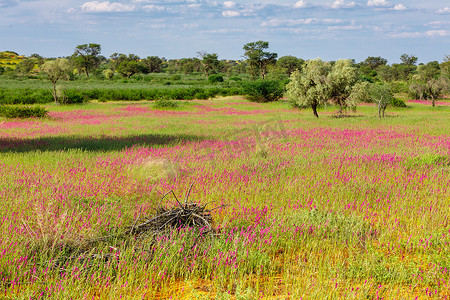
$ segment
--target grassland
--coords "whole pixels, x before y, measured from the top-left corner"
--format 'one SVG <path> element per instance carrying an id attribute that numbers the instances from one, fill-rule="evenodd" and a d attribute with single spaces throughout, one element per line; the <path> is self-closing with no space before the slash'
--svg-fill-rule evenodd
<path id="1" fill-rule="evenodd" d="M 13 69 L 24 59 L 24 56 L 17 55 L 16 53 L 4 51 L 5 52 L 0 52 L 0 67 L 6 68 L 9 67 Z"/>
<path id="2" fill-rule="evenodd" d="M 450 298 L 450 188 L 450 102 L 442 102 L 434 109 L 427 103 L 407 101 L 408 108 L 389 108 L 385 119 L 378 119 L 373 105 L 362 105 L 348 118 L 332 118 L 335 108 L 329 107 L 319 111 L 321 118 L 315 119 L 309 110 L 294 110 L 285 102 L 259 104 L 246 102 L 237 96 L 206 101 L 190 101 L 173 110 L 157 110 L 149 101 L 93 103 L 76 106 L 45 105 L 50 112 L 48 118 L 25 120 L 0 119 L 0 298 L 9 299 L 383 299 L 442 299 Z M 119 234 L 141 216 L 153 216 L 163 194 L 171 190 L 177 195 L 183 196 L 194 182 L 189 199 L 211 207 L 215 230 L 213 236 L 188 228 L 171 231 L 157 238 L 121 239 Z M 85 250 L 83 242 L 104 236 L 108 237 Z M 177 205 L 174 197 L 163 200 L 166 207 Z"/>

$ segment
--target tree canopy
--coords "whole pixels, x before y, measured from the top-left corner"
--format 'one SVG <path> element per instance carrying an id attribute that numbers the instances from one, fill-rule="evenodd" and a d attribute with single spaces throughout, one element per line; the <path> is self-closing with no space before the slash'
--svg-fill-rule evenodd
<path id="1" fill-rule="evenodd" d="M 55 101 L 55 103 L 59 103 L 58 100 L 58 96 L 57 92 L 56 85 L 59 80 L 68 79 L 69 75 L 72 70 L 72 67 L 68 59 L 61 58 L 54 60 L 45 62 L 42 66 L 42 70 L 46 73 L 49 79 L 53 86 L 52 94 Z"/>
<path id="2" fill-rule="evenodd" d="M 127 78 L 129 78 L 140 71 L 139 56 L 132 54 L 127 55 L 120 53 L 114 53 L 111 57 L 111 58 L 114 62 L 114 69 L 123 76 Z"/>
<path id="3" fill-rule="evenodd" d="M 250 74 L 254 77 L 260 76 L 263 80 L 267 72 L 267 68 L 270 64 L 274 64 L 278 55 L 274 53 L 266 51 L 269 47 L 269 42 L 264 41 L 260 40 L 260 41 L 253 42 L 245 44 L 243 48 L 245 51 L 244 56 L 248 61 L 250 70 Z"/>
<path id="4" fill-rule="evenodd" d="M 91 71 L 97 69 L 101 62 L 101 58 L 100 56 L 101 50 L 101 46 L 98 44 L 89 43 L 91 44 L 85 44 L 77 46 L 72 56 L 72 60 L 75 67 L 81 72 L 83 70 L 87 77 Z"/>
<path id="5" fill-rule="evenodd" d="M 219 71 L 222 65 L 221 61 L 218 58 L 218 54 L 214 53 L 208 53 L 204 51 L 199 51 L 198 54 L 201 59 L 203 72 L 207 78 L 209 77 L 210 73 Z"/>
<path id="6" fill-rule="evenodd" d="M 296 106 L 303 107 L 311 107 L 312 110 L 315 117 L 319 117 L 317 111 L 318 106 L 323 105 L 329 100 L 330 93 L 330 89 L 327 76 L 329 72 L 330 67 L 328 63 L 326 63 L 320 59 L 315 59 L 307 62 L 301 71 L 298 70 L 293 72 L 290 77 L 290 82 L 287 86 L 287 93 L 288 97 Z"/>

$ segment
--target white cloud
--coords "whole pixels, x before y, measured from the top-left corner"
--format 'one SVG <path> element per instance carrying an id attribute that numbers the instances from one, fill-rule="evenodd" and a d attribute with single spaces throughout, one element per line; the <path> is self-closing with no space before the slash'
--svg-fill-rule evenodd
<path id="1" fill-rule="evenodd" d="M 225 1 L 223 4 L 224 7 L 227 8 L 234 8 L 236 5 L 237 4 L 233 1 Z"/>
<path id="2" fill-rule="evenodd" d="M 445 8 L 437 10 L 437 13 L 440 14 L 450 14 L 450 7 L 445 7 Z"/>
<path id="3" fill-rule="evenodd" d="M 385 0 L 368 0 L 367 5 L 367 6 L 376 7 L 386 7 L 391 5 Z"/>
<path id="4" fill-rule="evenodd" d="M 421 33 L 417 32 L 400 32 L 402 33 L 398 33 L 390 34 L 390 37 L 395 38 L 416 38 L 421 36 Z"/>
<path id="5" fill-rule="evenodd" d="M 450 31 L 446 30 L 429 30 L 431 31 L 421 32 L 404 32 L 392 34 L 389 36 L 396 38 L 410 38 L 429 37 L 445 37 L 450 36 Z"/>
<path id="6" fill-rule="evenodd" d="M 161 6 L 155 5 L 146 5 L 142 7 L 144 8 L 143 9 L 147 10 L 148 11 L 156 11 L 160 12 L 165 10 L 165 8 Z"/>
<path id="7" fill-rule="evenodd" d="M 135 7 L 132 5 L 128 5 L 114 2 L 104 1 L 106 2 L 92 1 L 91 2 L 87 2 L 80 6 L 83 11 L 92 12 L 128 12 L 133 11 Z"/>
<path id="8" fill-rule="evenodd" d="M 213 34 L 222 34 L 237 33 L 241 33 L 246 31 L 244 29 L 230 28 L 220 28 L 222 29 L 206 30 L 202 32 Z"/>
<path id="9" fill-rule="evenodd" d="M 444 30 L 430 30 L 432 31 L 428 31 L 424 34 L 427 36 L 431 37 L 438 36 L 442 37 L 446 36 L 450 36 L 450 31 Z"/>
<path id="10" fill-rule="evenodd" d="M 355 7 L 356 3 L 352 1 L 353 2 L 346 2 L 343 0 L 336 0 L 330 7 L 335 9 L 344 8 L 350 8 Z"/>
<path id="11" fill-rule="evenodd" d="M 298 1 L 294 4 L 294 8 L 303 8 L 308 7 L 308 5 L 305 1 L 301 0 L 299 1 Z"/>
<path id="12" fill-rule="evenodd" d="M 268 21 L 261 23 L 261 26 L 269 27 L 290 26 L 302 25 L 323 24 L 341 24 L 345 22 L 344 20 L 340 19 L 326 19 L 312 18 L 308 18 L 306 19 L 272 19 Z"/>
<path id="13" fill-rule="evenodd" d="M 228 11 L 223 11 L 222 14 L 223 16 L 228 17 L 236 17 L 241 15 L 241 13 L 237 11 L 236 11 L 226 10 Z"/>
<path id="14" fill-rule="evenodd" d="M 450 25 L 450 21 L 432 21 L 426 24 L 428 26 L 438 27 L 442 26 L 446 26 Z"/>
<path id="15" fill-rule="evenodd" d="M 329 25 L 328 30 L 360 30 L 364 28 L 362 25 L 348 25 L 346 26 L 330 26 Z"/>
<path id="16" fill-rule="evenodd" d="M 392 8 L 390 9 L 398 11 L 405 11 L 409 9 L 404 5 L 402 4 L 397 4 Z"/>

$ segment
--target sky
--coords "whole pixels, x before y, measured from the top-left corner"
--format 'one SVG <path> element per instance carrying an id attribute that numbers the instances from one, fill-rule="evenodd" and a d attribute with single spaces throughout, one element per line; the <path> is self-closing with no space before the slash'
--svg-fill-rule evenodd
<path id="1" fill-rule="evenodd" d="M 215 1 L 205 0 L 126 0 L 122 1 L 50 0 L 0 0 L 0 51 L 11 50 L 27 56 L 36 53 L 46 57 L 61 57 L 71 55 L 78 44 L 95 43 L 102 45 L 102 55 L 108 57 L 114 53 L 136 54 L 142 57 L 155 56 L 170 58 L 196 57 L 199 51 L 218 54 L 220 59 L 243 59 L 243 44 L 260 40 L 269 42 L 271 52 L 276 52 L 278 56 L 291 55 L 305 59 L 321 58 L 325 60 L 354 59 L 358 62 L 370 56 L 380 56 L 387 59 L 390 64 L 400 62 L 400 56 L 404 53 L 418 57 L 420 62 L 437 61 L 442 62 L 445 56 L 450 54 L 450 0 L 363 0 L 332 0 L 328 1 L 288 0 Z"/>

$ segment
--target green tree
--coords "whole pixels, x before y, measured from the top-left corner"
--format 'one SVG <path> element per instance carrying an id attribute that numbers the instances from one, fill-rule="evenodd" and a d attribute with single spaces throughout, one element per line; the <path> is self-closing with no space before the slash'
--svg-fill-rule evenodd
<path id="1" fill-rule="evenodd" d="M 45 62 L 42 66 L 42 71 L 46 73 L 49 79 L 53 86 L 52 95 L 55 101 L 55 103 L 59 103 L 58 95 L 56 85 L 59 80 L 66 80 L 70 77 L 70 72 L 72 72 L 72 67 L 68 59 L 62 58 L 54 60 Z"/>
<path id="2" fill-rule="evenodd" d="M 328 74 L 330 70 L 329 64 L 324 62 L 320 59 L 316 59 L 308 61 L 300 72 L 299 70 L 293 72 L 290 77 L 290 82 L 287 86 L 287 95 L 290 101 L 294 103 L 294 105 L 301 107 L 309 107 L 312 109 L 314 116 L 318 118 L 317 108 L 321 105 L 323 105 L 329 100 L 330 94 L 330 86 L 328 83 Z"/>
<path id="3" fill-rule="evenodd" d="M 17 74 L 24 75 L 29 74 L 33 69 L 35 65 L 35 59 L 31 58 L 25 58 L 27 59 L 23 59 L 17 66 L 15 70 Z"/>
<path id="4" fill-rule="evenodd" d="M 90 72 L 94 70 L 100 65 L 101 61 L 100 52 L 101 54 L 101 45 L 91 43 L 89 44 L 78 45 L 75 50 L 72 56 L 72 60 L 75 66 L 79 71 L 79 72 L 83 71 L 88 78 Z"/>
<path id="5" fill-rule="evenodd" d="M 277 57 L 277 53 L 272 53 L 264 50 L 269 49 L 269 42 L 261 41 L 262 40 L 258 41 L 245 44 L 243 48 L 245 50 L 244 57 L 247 59 L 250 72 L 253 78 L 259 75 L 263 80 L 266 74 L 268 66 L 275 63 Z"/>
<path id="6" fill-rule="evenodd" d="M 371 84 L 369 90 L 369 96 L 371 100 L 377 104 L 379 118 L 383 117 L 384 119 L 385 115 L 385 111 L 389 103 L 391 103 L 394 99 L 393 93 L 391 92 L 390 87 L 388 84 Z"/>
<path id="7" fill-rule="evenodd" d="M 393 72 L 395 75 L 395 80 L 406 80 L 404 81 L 410 80 L 413 75 L 416 71 L 417 67 L 415 65 L 399 64 L 393 64 L 392 66 Z"/>
<path id="8" fill-rule="evenodd" d="M 138 55 L 132 54 L 127 55 L 120 53 L 115 53 L 110 57 L 113 61 L 113 66 L 114 70 L 123 76 L 127 78 L 129 78 L 133 75 L 139 73 L 141 69 L 140 62 L 139 64 L 140 59 Z"/>
<path id="9" fill-rule="evenodd" d="M 145 72 L 148 73 L 159 73 L 162 71 L 163 61 L 162 59 L 157 56 L 149 56 L 141 61 L 143 65 L 145 68 Z"/>
<path id="10" fill-rule="evenodd" d="M 219 71 L 223 66 L 222 62 L 218 59 L 218 54 L 214 53 L 211 54 L 204 51 L 198 51 L 200 52 L 196 52 L 201 59 L 202 67 L 202 69 L 207 79 L 209 77 L 210 73 L 219 72 Z"/>
<path id="11" fill-rule="evenodd" d="M 191 74 L 195 72 L 200 72 L 202 67 L 202 65 L 200 59 L 196 58 L 184 58 L 180 60 L 177 65 L 179 70 L 183 72 L 185 74 Z"/>
<path id="12" fill-rule="evenodd" d="M 443 75 L 450 79 L 450 55 L 446 55 L 444 58 L 443 62 L 440 64 L 440 68 Z"/>
<path id="13" fill-rule="evenodd" d="M 391 82 L 397 79 L 398 77 L 397 72 L 396 74 L 396 69 L 388 65 L 382 65 L 377 68 L 377 75 L 380 80 L 386 82 Z"/>
<path id="14" fill-rule="evenodd" d="M 402 54 L 400 58 L 401 61 L 403 65 L 412 66 L 416 65 L 418 58 L 414 56 L 406 54 Z"/>
<path id="15" fill-rule="evenodd" d="M 283 95 L 283 86 L 281 81 L 275 80 L 263 80 L 261 79 L 259 80 L 243 82 L 245 83 L 242 85 L 244 93 L 247 99 L 254 102 L 261 102 L 259 103 L 265 102 L 276 101 L 280 99 Z"/>
<path id="16" fill-rule="evenodd" d="M 346 107 L 356 108 L 356 103 L 352 101 L 349 97 L 351 93 L 353 85 L 356 83 L 357 77 L 356 69 L 353 65 L 352 60 L 339 60 L 334 63 L 328 76 L 327 82 L 329 86 L 330 99 L 332 99 L 339 107 L 339 113 L 341 114 L 348 108 Z"/>
<path id="17" fill-rule="evenodd" d="M 448 90 L 450 85 L 449 80 L 446 76 L 441 76 L 440 67 L 437 62 L 430 62 L 425 65 L 420 65 L 417 69 L 417 75 L 414 76 L 412 81 L 410 85 L 410 96 L 426 100 L 430 99 L 432 102 L 432 106 L 434 107 L 437 100 L 442 94 L 444 92 Z"/>
<path id="18" fill-rule="evenodd" d="M 352 89 L 352 92 L 349 97 L 355 102 L 371 102 L 377 104 L 378 114 L 380 118 L 385 116 L 385 111 L 389 103 L 393 103 L 394 99 L 393 93 L 392 93 L 388 84 L 384 84 L 364 82 L 361 82 L 354 85 Z"/>
<path id="19" fill-rule="evenodd" d="M 305 62 L 303 59 L 294 56 L 288 55 L 290 56 L 283 56 L 278 59 L 276 63 L 277 67 L 281 68 L 285 70 L 286 74 L 290 76 L 295 70 L 301 70 L 302 66 Z"/>
<path id="20" fill-rule="evenodd" d="M 372 70 L 376 70 L 378 67 L 387 65 L 387 60 L 383 58 L 379 57 L 372 57 L 370 56 L 364 60 L 361 64 L 367 67 Z"/>

